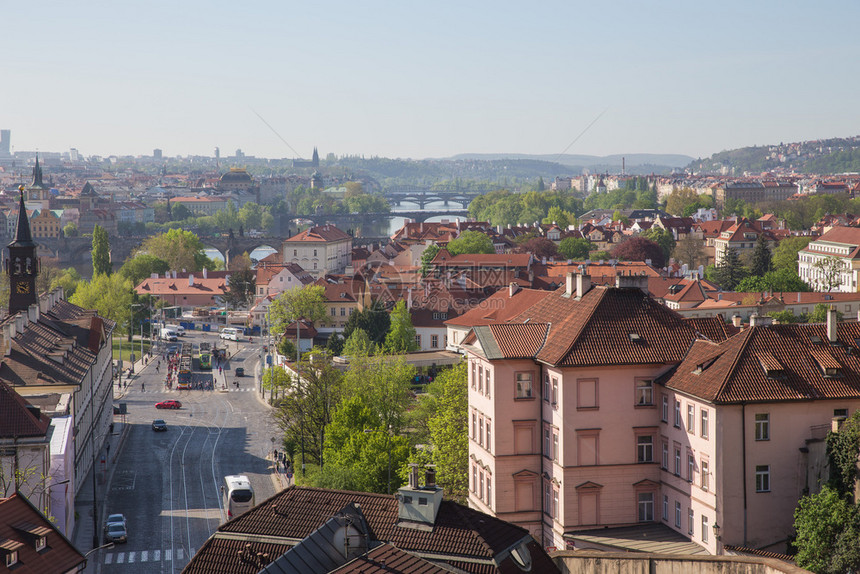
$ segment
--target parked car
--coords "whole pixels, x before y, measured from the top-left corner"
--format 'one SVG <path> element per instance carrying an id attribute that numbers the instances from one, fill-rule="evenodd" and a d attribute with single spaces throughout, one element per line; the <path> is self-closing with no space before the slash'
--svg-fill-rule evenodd
<path id="1" fill-rule="evenodd" d="M 181 336 L 185 336 L 186 332 L 185 328 L 184 327 L 180 325 L 181 326 L 175 326 L 174 328 L 178 335 Z"/>
<path id="2" fill-rule="evenodd" d="M 162 419 L 155 419 L 152 423 L 152 429 L 155 431 L 166 431 L 167 427 L 166 422 Z"/>
<path id="3" fill-rule="evenodd" d="M 245 376 L 244 375 L 244 368 L 242 367 L 237 367 L 235 370 L 235 375 L 239 377 Z"/>
<path id="4" fill-rule="evenodd" d="M 156 409 L 180 409 L 182 406 L 181 402 L 177 400 L 167 400 L 155 404 Z"/>
<path id="5" fill-rule="evenodd" d="M 104 532 L 105 532 L 105 540 L 108 542 L 120 542 L 125 543 L 128 539 L 127 522 L 123 514 L 111 514 L 106 521 Z"/>

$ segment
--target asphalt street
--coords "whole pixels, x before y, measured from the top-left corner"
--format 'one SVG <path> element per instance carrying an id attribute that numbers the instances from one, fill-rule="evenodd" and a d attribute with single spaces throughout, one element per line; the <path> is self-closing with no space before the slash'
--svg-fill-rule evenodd
<path id="1" fill-rule="evenodd" d="M 229 342 L 230 356 L 220 375 L 217 366 L 211 371 L 199 371 L 196 360 L 194 380 L 204 382 L 214 379 L 214 390 L 175 390 L 164 387 L 164 360 L 157 374 L 153 359 L 131 385 L 122 401 L 127 404 L 129 429 L 122 451 L 117 460 L 108 492 L 104 514 L 123 513 L 128 521 L 129 541 L 89 557 L 98 572 L 179 573 L 197 550 L 226 518 L 220 491 L 224 475 L 244 474 L 249 477 L 258 503 L 275 493 L 271 464 L 272 437 L 279 436 L 269 410 L 254 390 L 254 367 L 259 360 L 260 345 Z M 219 341 L 216 334 L 190 333 L 179 342 Z M 155 409 L 155 403 L 169 399 L 180 400 L 183 408 L 176 410 Z M 151 426 L 153 419 L 165 419 L 168 428 L 167 432 L 155 432 Z M 234 377 L 234 368 L 242 366 L 248 376 Z"/>

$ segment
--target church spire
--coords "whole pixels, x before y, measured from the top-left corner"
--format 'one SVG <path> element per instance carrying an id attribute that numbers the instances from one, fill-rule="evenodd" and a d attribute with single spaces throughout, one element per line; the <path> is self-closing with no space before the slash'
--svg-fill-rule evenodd
<path id="1" fill-rule="evenodd" d="M 33 182 L 31 187 L 43 187 L 43 173 L 39 161 L 38 155 L 37 153 L 33 173 Z"/>
<path id="2" fill-rule="evenodd" d="M 20 246 L 30 246 L 35 245 L 32 239 L 31 231 L 24 199 L 24 187 L 20 186 L 19 212 L 18 215 L 17 228 L 15 240 L 11 245 Z"/>

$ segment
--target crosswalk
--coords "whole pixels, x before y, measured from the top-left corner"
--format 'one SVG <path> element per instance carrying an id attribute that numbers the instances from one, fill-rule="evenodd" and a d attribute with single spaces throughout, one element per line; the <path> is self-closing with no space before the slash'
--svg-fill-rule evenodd
<path id="1" fill-rule="evenodd" d="M 169 561 L 181 561 L 185 559 L 185 555 L 184 548 L 179 547 L 174 553 L 172 549 L 135 551 L 109 552 L 105 552 L 103 563 L 106 565 L 116 564 L 115 565 L 140 563 Z M 195 549 L 191 549 L 187 556 L 190 558 L 195 554 Z"/>

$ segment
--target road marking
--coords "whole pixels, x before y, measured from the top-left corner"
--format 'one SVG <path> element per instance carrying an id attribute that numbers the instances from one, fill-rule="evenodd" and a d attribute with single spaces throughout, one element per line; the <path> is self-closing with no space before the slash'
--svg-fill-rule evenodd
<path id="1" fill-rule="evenodd" d="M 171 559 L 172 550 L 168 549 L 165 549 L 164 553 L 165 555 L 164 560 L 167 561 L 171 561 L 172 557 Z"/>
<path id="2" fill-rule="evenodd" d="M 141 562 L 147 562 L 148 558 L 148 551 L 141 551 Z"/>
<path id="3" fill-rule="evenodd" d="M 107 553 L 105 556 L 105 558 L 104 563 L 108 565 L 112 563 L 113 557 L 113 553 Z"/>
<path id="4" fill-rule="evenodd" d="M 154 552 L 153 561 L 159 561 L 160 559 L 160 555 L 161 551 L 159 550 L 155 550 Z"/>
<path id="5" fill-rule="evenodd" d="M 130 564 L 134 562 L 135 560 L 135 552 L 130 552 L 128 558 L 128 563 Z"/>
<path id="6" fill-rule="evenodd" d="M 124 551 L 120 553 L 118 553 L 117 558 L 117 564 L 121 564 L 124 563 L 125 555 Z"/>

